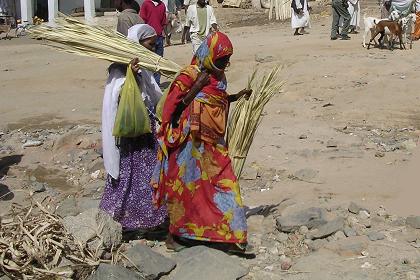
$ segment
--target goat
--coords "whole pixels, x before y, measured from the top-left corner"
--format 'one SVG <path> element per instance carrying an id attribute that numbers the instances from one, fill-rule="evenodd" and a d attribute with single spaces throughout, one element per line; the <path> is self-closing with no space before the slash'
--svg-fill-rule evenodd
<path id="1" fill-rule="evenodd" d="M 366 14 L 364 14 L 364 28 L 365 28 L 363 36 L 363 42 L 362 44 L 365 49 L 366 47 L 366 37 L 369 32 L 370 32 L 371 36 L 374 33 L 376 24 L 374 23 L 377 22 L 378 22 L 382 20 L 387 20 L 385 19 L 380 19 L 373 17 L 366 17 Z M 376 46 L 378 44 L 375 39 L 374 42 Z"/>
<path id="2" fill-rule="evenodd" d="M 378 41 L 379 41 L 380 47 L 383 47 L 383 39 L 386 34 L 388 30 L 391 34 L 389 42 L 389 49 L 392 49 L 394 43 L 395 37 L 399 37 L 400 47 L 402 49 L 406 49 L 405 45 L 402 39 L 403 28 L 402 27 L 402 20 L 395 22 L 391 20 L 382 20 L 377 22 L 374 20 L 375 27 L 375 31 L 372 35 L 371 39 L 368 46 L 368 50 L 370 48 L 370 44 L 377 36 L 377 35 L 381 34 L 381 35 Z"/>

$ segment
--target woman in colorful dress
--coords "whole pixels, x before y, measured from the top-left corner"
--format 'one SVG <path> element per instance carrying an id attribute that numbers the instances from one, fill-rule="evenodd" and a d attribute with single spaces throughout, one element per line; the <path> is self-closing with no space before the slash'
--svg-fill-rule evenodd
<path id="1" fill-rule="evenodd" d="M 108 213 L 123 226 L 124 233 L 155 228 L 162 224 L 167 216 L 166 207 L 156 209 L 153 203 L 153 191 L 150 182 L 156 162 L 158 144 L 154 133 L 142 135 L 135 138 L 121 138 L 117 139 L 112 135 L 118 104 L 120 92 L 125 80 L 127 65 L 113 63 L 109 69 L 109 77 L 105 89 L 102 116 L 102 131 L 104 163 L 108 176 L 103 196 L 99 207 Z M 156 125 L 154 114 L 156 106 L 162 95 L 161 91 L 155 81 L 151 72 L 139 69 L 137 65 L 138 59 L 134 59 L 131 63 L 131 69 L 137 74 L 136 78 L 145 104 L 148 110 L 152 131 L 155 131 Z M 138 24 L 128 29 L 128 39 L 138 42 L 152 51 L 156 38 L 156 33 L 153 28 L 145 24 Z"/>
<path id="2" fill-rule="evenodd" d="M 167 205 L 170 222 L 170 235 L 167 241 L 167 248 L 175 250 L 181 249 L 180 241 L 197 244 L 197 241 L 206 241 L 206 244 L 223 245 L 217 247 L 236 253 L 247 253 L 247 225 L 238 182 L 232 168 L 225 137 L 229 105 L 243 96 L 249 97 L 251 90 L 243 90 L 235 95 L 228 95 L 226 91 L 227 84 L 224 71 L 233 52 L 233 47 L 228 37 L 224 33 L 217 32 L 209 35 L 197 51 L 190 65 L 182 70 L 171 85 L 168 95 L 163 105 L 162 124 L 158 134 L 159 149 L 157 166 L 151 182 L 155 189 L 155 197 L 158 205 Z"/>

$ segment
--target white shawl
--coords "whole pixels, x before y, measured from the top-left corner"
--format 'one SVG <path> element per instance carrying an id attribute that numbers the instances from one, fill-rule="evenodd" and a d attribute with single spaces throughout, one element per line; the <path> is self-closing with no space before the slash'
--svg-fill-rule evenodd
<path id="1" fill-rule="evenodd" d="M 111 66 L 109 70 L 109 76 L 106 84 L 103 102 L 102 119 L 102 140 L 104 165 L 107 173 L 115 179 L 118 179 L 119 175 L 120 157 L 120 152 L 115 142 L 115 138 L 112 134 L 112 132 L 118 107 L 118 100 L 121 89 L 125 81 L 125 77 L 126 73 L 124 67 L 115 66 Z M 139 85 L 142 91 L 142 96 L 147 108 L 155 108 L 160 99 L 163 94 L 155 81 L 151 72 L 146 70 L 141 70 L 138 74 L 137 80 L 141 82 Z M 132 34 L 136 36 L 142 32 L 132 32 Z M 138 29 L 140 25 L 136 25 L 130 28 Z M 145 38 L 138 38 L 137 41 L 138 41 Z M 141 26 L 148 28 L 145 24 Z M 130 38 L 129 39 L 134 40 L 134 38 Z"/>

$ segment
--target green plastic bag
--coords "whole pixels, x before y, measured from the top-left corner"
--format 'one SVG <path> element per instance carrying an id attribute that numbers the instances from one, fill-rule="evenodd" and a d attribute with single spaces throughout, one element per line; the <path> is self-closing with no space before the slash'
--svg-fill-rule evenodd
<path id="1" fill-rule="evenodd" d="M 126 79 L 120 94 L 120 98 L 113 131 L 113 136 L 120 137 L 127 137 L 127 138 L 139 136 L 143 134 L 151 133 L 151 126 L 148 112 L 145 105 L 141 94 L 141 90 L 138 85 L 136 79 L 130 66 L 128 66 L 126 74 Z"/>

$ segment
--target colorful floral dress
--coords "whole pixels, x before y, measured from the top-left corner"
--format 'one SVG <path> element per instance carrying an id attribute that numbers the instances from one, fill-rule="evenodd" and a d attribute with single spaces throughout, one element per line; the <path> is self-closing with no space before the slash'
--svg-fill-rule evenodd
<path id="1" fill-rule="evenodd" d="M 152 180 L 152 184 L 155 188 L 155 197 L 159 205 L 167 204 L 170 221 L 170 233 L 176 236 L 191 239 L 216 242 L 237 243 L 246 243 L 247 237 L 247 229 L 245 213 L 242 202 L 238 181 L 234 174 L 228 152 L 227 145 L 224 139 L 229 105 L 226 90 L 226 82 L 225 78 L 218 79 L 212 75 L 210 79 L 210 84 L 203 88 L 193 101 L 182 113 L 177 124 L 173 123 L 172 119 L 181 101 L 193 84 L 199 72 L 200 67 L 208 67 L 218 58 L 232 54 L 232 46 L 227 36 L 221 33 L 215 33 L 206 40 L 197 52 L 192 65 L 184 69 L 172 84 L 163 108 L 162 125 L 158 134 L 158 140 L 160 147 L 158 153 L 158 162 Z"/>

